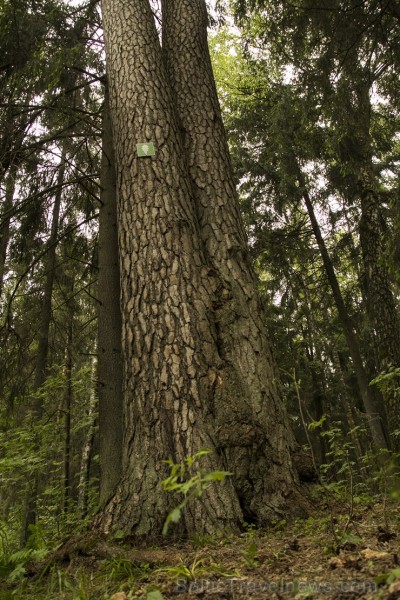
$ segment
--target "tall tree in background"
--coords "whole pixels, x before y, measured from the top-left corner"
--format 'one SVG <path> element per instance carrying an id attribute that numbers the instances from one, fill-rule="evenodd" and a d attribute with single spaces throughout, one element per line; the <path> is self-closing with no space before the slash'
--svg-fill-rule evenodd
<path id="1" fill-rule="evenodd" d="M 47 244 L 47 251 L 45 265 L 45 281 L 41 311 L 40 326 L 38 334 L 38 344 L 35 369 L 35 375 L 33 385 L 33 392 L 37 394 L 46 380 L 48 364 L 48 354 L 50 325 L 52 313 L 52 301 L 56 267 L 56 254 L 58 238 L 61 202 L 66 158 L 65 150 L 63 149 L 58 169 L 57 186 L 52 212 L 50 235 Z M 36 521 L 37 511 L 37 497 L 39 493 L 40 473 L 34 473 L 28 483 L 27 498 L 22 535 L 25 543 Z M 38 394 L 33 407 L 33 418 L 38 421 L 44 415 L 43 398 Z M 40 440 L 35 441 L 39 447 Z"/>
<path id="2" fill-rule="evenodd" d="M 2 205 L 2 209 L 1 216 L 2 222 L 0 238 L 0 301 L 2 296 L 4 278 L 6 271 L 6 265 L 9 241 L 10 241 L 10 217 L 9 215 L 12 210 L 15 190 L 16 166 L 13 164 L 6 178 L 5 185 L 4 201 Z"/>
<path id="3" fill-rule="evenodd" d="M 152 14 L 147 0 L 132 5 L 124 1 L 103 3 L 108 76 L 116 158 L 122 301 L 124 376 L 124 425 L 123 476 L 115 494 L 98 519 L 98 527 L 107 532 L 112 526 L 143 536 L 159 533 L 172 501 L 157 491 L 165 470 L 162 461 L 169 456 L 179 462 L 206 445 L 216 452 L 207 458 L 209 468 L 226 467 L 234 472 L 238 487 L 229 480 L 218 489 L 210 489 L 203 501 L 185 509 L 184 528 L 188 533 L 200 529 L 211 532 L 222 525 L 235 530 L 243 515 L 264 524 L 288 509 L 288 497 L 296 493 L 296 477 L 289 457 L 292 438 L 277 389 L 272 361 L 264 330 L 254 276 L 250 270 L 206 43 L 207 16 L 203 2 L 183 3 L 179 15 L 174 4 L 171 13 L 179 17 L 174 31 L 169 16 L 164 23 L 166 40 L 173 36 L 190 65 L 187 71 L 188 89 L 177 89 L 179 67 L 175 46 L 165 41 L 164 62 Z M 134 149 L 137 143 L 155 142 L 156 158 L 136 158 Z M 187 108 L 199 93 L 205 96 L 195 102 L 194 121 L 188 120 Z M 176 93 L 180 99 L 177 114 L 172 99 Z M 202 65 L 196 81 L 194 64 Z M 172 88 L 166 76 L 172 75 Z M 182 140 L 181 129 L 188 129 Z M 189 150 L 189 165 L 184 153 Z"/>
<path id="4" fill-rule="evenodd" d="M 390 111 L 398 112 L 397 87 L 395 73 L 399 65 L 399 23 L 393 11 L 387 11 L 374 1 L 362 3 L 350 2 L 346 8 L 334 0 L 328 3 L 325 11 L 304 1 L 294 5 L 261 0 L 250 1 L 238 0 L 233 3 L 237 17 L 247 29 L 249 45 L 253 42 L 264 47 L 275 68 L 284 73 L 287 63 L 291 64 L 290 85 L 311 109 L 304 112 L 298 124 L 299 131 L 318 133 L 319 144 L 301 158 L 307 170 L 327 179 L 329 192 L 343 198 L 348 209 L 355 208 L 358 216 L 358 234 L 361 248 L 360 261 L 362 268 L 362 293 L 365 300 L 366 320 L 374 350 L 375 364 L 367 375 L 371 379 L 380 371 L 399 366 L 399 320 L 388 261 L 388 243 L 392 234 L 390 206 L 394 206 L 397 189 L 387 176 L 387 170 L 396 171 L 395 133 L 383 132 L 385 101 L 390 107 Z M 393 447 L 398 446 L 399 414 L 399 395 L 392 391 L 385 393 L 385 407 L 388 417 Z M 381 103 L 376 91 L 386 100 Z M 247 20 L 248 10 L 253 17 Z"/>
<path id="5" fill-rule="evenodd" d="M 1 12 L 0 44 L 4 52 L 0 77 L 2 81 L 0 119 L 4 124 L 0 144 L 2 188 L 6 202 L 1 208 L 2 273 L 3 277 L 1 327 L 1 434 L 6 436 L 4 447 L 7 455 L 9 439 L 19 436 L 22 441 L 15 453 L 15 476 L 6 492 L 4 504 L 12 507 L 12 518 L 21 525 L 23 542 L 34 531 L 38 516 L 48 524 L 58 518 L 62 508 L 62 497 L 53 493 L 50 503 L 46 494 L 49 489 L 64 487 L 64 507 L 73 505 L 77 490 L 76 456 L 81 453 L 81 437 L 77 431 L 77 421 L 85 416 L 84 406 L 78 406 L 84 394 L 77 387 L 77 379 L 86 377 L 82 357 L 87 349 L 91 322 L 90 307 L 84 296 L 90 285 L 89 255 L 92 242 L 88 240 L 96 188 L 95 177 L 96 152 L 91 128 L 95 122 L 99 103 L 90 90 L 85 68 L 89 62 L 94 70 L 99 65 L 84 34 L 96 28 L 94 3 L 73 10 L 52 1 L 5 3 Z M 70 277 L 78 283 L 74 289 L 62 279 Z M 18 463 L 17 454 L 24 449 L 28 455 Z M 58 435 L 48 436 L 48 423 Z M 28 456 L 33 447 L 36 458 L 32 461 Z M 28 500 L 25 508 L 20 505 L 27 494 Z M 69 238 L 62 251 L 60 242 Z M 60 307 L 69 306 L 66 314 Z M 67 332 L 62 328 L 68 322 Z M 72 301 L 79 295 L 79 302 Z"/>
<path id="6" fill-rule="evenodd" d="M 343 189 L 350 204 L 353 199 L 349 194 L 355 194 L 360 206 L 359 235 L 361 250 L 363 291 L 365 295 L 367 315 L 373 342 L 375 363 L 378 371 L 387 371 L 390 366 L 400 367 L 400 323 L 393 290 L 393 283 L 390 278 L 388 260 L 388 248 L 391 228 L 386 216 L 389 211 L 388 200 L 390 196 L 381 181 L 382 167 L 374 161 L 374 140 L 371 134 L 374 124 L 373 108 L 371 103 L 372 87 L 375 82 L 371 70 L 367 72 L 359 67 L 359 55 L 352 58 L 347 58 L 339 86 L 338 94 L 340 101 L 346 108 L 344 119 L 342 111 L 337 110 L 338 125 L 343 127 L 339 147 L 339 154 L 343 171 L 346 175 L 346 184 Z M 400 429 L 399 397 L 394 393 L 385 394 L 390 430 L 394 432 Z M 400 438 L 392 436 L 393 449 L 397 449 Z M 387 166 L 383 162 L 383 169 Z"/>

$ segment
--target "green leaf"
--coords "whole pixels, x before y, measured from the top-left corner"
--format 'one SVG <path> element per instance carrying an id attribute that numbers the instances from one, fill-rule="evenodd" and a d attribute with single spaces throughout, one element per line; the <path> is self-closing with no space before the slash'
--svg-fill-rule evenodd
<path id="1" fill-rule="evenodd" d="M 208 448 L 203 448 L 205 449 L 200 449 L 198 452 L 193 455 L 186 458 L 186 463 L 190 466 L 199 458 L 206 455 L 212 453 L 212 450 Z"/>
<path id="2" fill-rule="evenodd" d="M 307 426 L 310 431 L 314 430 L 318 428 L 322 427 L 327 418 L 327 415 L 324 414 L 319 421 L 313 421 L 310 423 Z"/>
<path id="3" fill-rule="evenodd" d="M 177 523 L 180 519 L 181 513 L 181 509 L 184 505 L 184 503 L 181 503 L 181 504 L 172 510 L 168 515 L 165 521 L 162 532 L 162 535 L 166 535 L 168 531 L 169 527 L 169 524 L 172 522 Z"/>
<path id="4" fill-rule="evenodd" d="M 113 535 L 113 539 L 117 540 L 122 539 L 126 536 L 126 534 L 125 532 L 121 530 L 117 530 Z"/>
<path id="5" fill-rule="evenodd" d="M 234 473 L 223 471 L 215 471 L 208 474 L 207 474 L 203 477 L 203 481 L 223 481 L 226 477 L 234 475 L 232 474 Z"/>
<path id="6" fill-rule="evenodd" d="M 8 581 L 13 582 L 24 579 L 25 574 L 25 568 L 23 564 L 18 564 L 8 577 Z"/>
<path id="7" fill-rule="evenodd" d="M 169 515 L 170 519 L 170 521 L 175 523 L 179 522 L 181 515 L 181 511 L 179 507 L 177 507 L 171 511 Z"/>
<path id="8" fill-rule="evenodd" d="M 158 590 L 154 590 L 146 593 L 146 600 L 163 600 L 163 596 L 161 592 Z"/>

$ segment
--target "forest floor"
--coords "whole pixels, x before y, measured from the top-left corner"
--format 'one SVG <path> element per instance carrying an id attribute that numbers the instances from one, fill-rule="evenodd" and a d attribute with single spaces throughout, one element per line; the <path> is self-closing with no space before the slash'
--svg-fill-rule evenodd
<path id="1" fill-rule="evenodd" d="M 146 548 L 134 548 L 125 540 L 103 541 L 67 544 L 52 556 L 46 568 L 28 565 L 24 580 L 15 585 L 0 580 L 0 600 L 44 599 L 99 600 L 126 600 L 130 599 L 157 600 L 174 598 L 178 600 L 257 599 L 321 598 L 340 600 L 357 598 L 394 600 L 400 597 L 400 503 L 370 503 L 356 504 L 353 509 L 342 504 L 330 509 L 326 507 L 315 507 L 315 512 L 306 519 L 288 523 L 282 521 L 265 531 L 250 528 L 239 537 L 202 537 L 192 541 Z"/>

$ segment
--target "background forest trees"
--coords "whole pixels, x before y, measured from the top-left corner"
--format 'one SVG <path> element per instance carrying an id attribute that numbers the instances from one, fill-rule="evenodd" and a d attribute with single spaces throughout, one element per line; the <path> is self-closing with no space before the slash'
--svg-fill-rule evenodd
<path id="1" fill-rule="evenodd" d="M 330 461 L 328 437 L 317 434 L 333 428 L 352 439 L 351 457 L 357 464 L 370 448 L 399 450 L 400 349 L 398 304 L 400 275 L 399 134 L 399 10 L 395 2 L 338 3 L 330 0 L 323 10 L 304 0 L 295 6 L 279 2 L 238 0 L 212 13 L 211 54 L 252 260 L 256 268 L 267 317 L 266 331 L 273 344 L 287 410 L 298 442 L 306 444 L 302 420 L 321 423 L 310 435 L 318 463 Z M 13 0 L 0 4 L 0 191 L 0 387 L 0 525 L 15 545 L 21 537 L 50 545 L 98 507 L 110 498 L 119 477 L 122 395 L 119 337 L 110 342 L 121 318 L 115 299 L 118 295 L 114 162 L 107 102 L 101 11 L 96 1 L 73 6 L 51 0 Z M 196 70 L 197 82 L 186 80 L 191 60 L 204 67 L 205 48 L 198 58 L 184 54 L 179 34 L 205 35 L 190 29 L 203 22 L 196 18 L 179 28 L 174 1 L 164 5 L 165 74 L 177 98 L 191 183 L 193 198 L 201 207 L 210 182 L 203 178 L 218 163 L 212 149 L 207 148 L 205 170 L 199 170 L 192 130 L 216 131 L 214 122 L 196 123 L 196 101 L 203 109 L 210 96 L 186 95 L 180 87 L 208 89 L 208 70 Z M 207 233 L 210 206 L 199 218 L 207 253 L 222 281 L 240 281 L 233 255 L 230 268 L 222 245 Z M 115 141 L 119 163 L 124 160 L 123 140 Z M 154 25 L 149 18 L 153 51 L 157 54 Z M 98 455 L 104 457 L 101 482 Z M 228 224 L 226 211 L 219 225 Z"/>

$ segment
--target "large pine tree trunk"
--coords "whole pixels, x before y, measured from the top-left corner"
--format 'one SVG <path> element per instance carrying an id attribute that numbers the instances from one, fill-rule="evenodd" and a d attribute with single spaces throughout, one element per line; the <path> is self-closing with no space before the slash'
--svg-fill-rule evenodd
<path id="1" fill-rule="evenodd" d="M 217 377 L 223 383 L 215 389 L 215 404 L 219 445 L 225 449 L 229 467 L 234 473 L 235 487 L 247 517 L 265 523 L 286 504 L 285 496 L 293 487 L 294 476 L 290 458 L 290 449 L 293 443 L 277 386 L 277 379 L 263 321 L 255 276 L 250 263 L 229 154 L 207 43 L 207 10 L 204 0 L 166 0 L 163 4 L 163 53 L 180 123 L 193 193 L 196 205 L 201 239 L 207 260 L 215 273 L 216 285 L 213 306 L 220 360 Z"/>
<path id="2" fill-rule="evenodd" d="M 158 38 L 148 0 L 103 0 L 103 10 L 111 109 L 117 170 L 118 212 L 122 305 L 124 374 L 124 423 L 123 474 L 116 493 L 99 516 L 97 526 L 105 532 L 113 526 L 140 535 L 159 535 L 168 510 L 178 502 L 161 492 L 160 481 L 167 473 L 162 461 L 169 457 L 179 462 L 203 447 L 210 447 L 215 452 L 204 459 L 204 468 L 210 469 L 230 467 L 236 475 L 219 486 L 211 487 L 200 502 L 188 503 L 182 525 L 186 532 L 213 532 L 219 528 L 236 529 L 243 515 L 241 508 L 261 522 L 276 518 L 287 506 L 287 497 L 295 488 L 295 476 L 291 467 L 288 442 L 291 438 L 275 385 L 270 353 L 266 344 L 254 279 L 248 264 L 244 236 L 231 179 L 224 180 L 228 171 L 219 173 L 219 183 L 208 187 L 203 203 L 219 206 L 215 211 L 205 210 L 203 219 L 194 180 L 196 175 L 188 166 L 180 129 L 167 79 Z M 155 158 L 137 158 L 136 143 L 155 142 Z M 222 129 L 213 132 L 208 144 L 218 144 Z M 224 149 L 221 167 L 228 159 Z M 205 161 L 201 166 L 206 170 L 211 166 Z"/>

